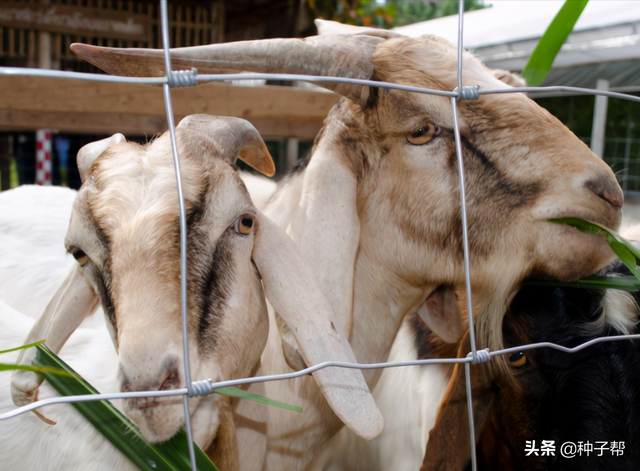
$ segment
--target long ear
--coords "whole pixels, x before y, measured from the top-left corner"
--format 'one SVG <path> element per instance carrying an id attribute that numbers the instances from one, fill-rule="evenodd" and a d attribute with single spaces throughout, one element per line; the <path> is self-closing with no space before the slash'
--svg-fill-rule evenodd
<path id="1" fill-rule="evenodd" d="M 44 339 L 46 344 L 54 353 L 58 353 L 69 337 L 86 317 L 94 312 L 98 307 L 99 299 L 82 273 L 79 265 L 77 263 L 59 288 L 30 332 L 24 343 L 30 343 Z M 16 370 L 12 377 L 11 390 L 13 401 L 16 405 L 24 405 L 30 403 L 43 378 L 32 372 Z M 35 356 L 35 348 L 20 352 L 18 359 L 19 364 L 30 365 Z"/>
<path id="2" fill-rule="evenodd" d="M 417 311 L 420 317 L 430 329 L 447 343 L 455 343 L 461 340 L 462 334 L 462 321 L 457 298 L 454 287 L 449 285 L 441 285 L 432 292 Z"/>
<path id="3" fill-rule="evenodd" d="M 420 471 L 434 471 L 438 470 L 457 471 L 463 471 L 470 460 L 469 428 L 464 369 L 464 364 L 456 364 L 445 395 L 440 405 L 435 425 L 430 432 L 423 464 Z M 491 409 L 495 395 L 491 387 L 491 383 L 482 367 L 471 366 L 472 398 L 474 418 L 475 437 L 477 441 Z M 457 357 L 462 358 L 470 351 L 469 337 L 467 332 L 460 345 Z"/>
<path id="4" fill-rule="evenodd" d="M 289 327 L 298 343 L 303 359 L 310 366 L 329 360 L 351 362 L 357 361 L 346 337 L 337 323 L 332 320 L 334 316 L 331 307 L 323 294 L 319 289 L 312 273 L 301 257 L 295 243 L 274 223 L 262 214 L 258 214 L 253 256 L 254 262 L 263 280 L 266 294 L 271 303 Z M 371 439 L 380 434 L 383 428 L 383 419 L 376 405 L 360 370 L 340 368 L 324 368 L 312 374 L 332 409 L 345 424 L 361 437 Z"/>
<path id="5" fill-rule="evenodd" d="M 525 79 L 519 75 L 502 69 L 492 69 L 491 72 L 493 76 L 502 82 L 513 87 L 525 87 L 526 83 Z"/>
<path id="6" fill-rule="evenodd" d="M 320 286 L 336 314 L 336 325 L 350 338 L 353 319 L 353 307 L 355 263 L 360 237 L 360 225 L 357 210 L 357 179 L 355 173 L 330 148 L 315 152 L 305 171 L 301 198 L 299 206 L 292 219 L 288 232 L 291 237 L 297 244 L 304 258 L 313 269 Z"/>
<path id="7" fill-rule="evenodd" d="M 82 182 L 85 181 L 89 170 L 97 158 L 111 146 L 126 141 L 124 135 L 118 133 L 108 138 L 90 143 L 82 147 L 79 151 L 77 157 L 77 162 L 78 168 Z"/>
<path id="8" fill-rule="evenodd" d="M 300 202 L 292 218 L 288 231 L 289 235 L 297 244 L 305 260 L 314 270 L 314 274 L 336 315 L 333 320 L 343 333 L 350 339 L 353 320 L 353 306 L 355 265 L 360 235 L 360 225 L 357 210 L 357 179 L 353 170 L 346 165 L 330 146 L 315 153 L 304 172 Z M 286 327 L 279 324 L 285 358 L 291 368 L 300 369 L 305 365 L 297 351 L 297 347 Z"/>
<path id="9" fill-rule="evenodd" d="M 275 166 L 270 154 L 262 138 L 253 125 L 244 119 L 231 117 L 222 117 L 202 114 L 188 116 L 181 120 L 177 127 L 179 129 L 184 129 L 212 140 L 220 151 L 219 157 L 234 165 L 237 157 L 255 169 L 268 176 L 273 176 L 275 172 Z"/>

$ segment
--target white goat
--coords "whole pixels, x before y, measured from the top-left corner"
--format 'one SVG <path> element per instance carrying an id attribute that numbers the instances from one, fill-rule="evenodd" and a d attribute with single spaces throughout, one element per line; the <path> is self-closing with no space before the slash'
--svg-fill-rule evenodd
<path id="1" fill-rule="evenodd" d="M 193 378 L 212 377 L 217 380 L 249 375 L 255 367 L 266 340 L 266 316 L 258 270 L 271 301 L 290 315 L 284 317 L 300 343 L 303 356 L 311 365 L 328 359 L 355 361 L 347 340 L 333 327 L 331 308 L 315 288 L 313 277 L 300 258 L 291 239 L 256 210 L 232 167 L 236 155 L 265 173 L 273 173 L 273 164 L 256 130 L 243 120 L 196 115 L 181 121 L 177 131 L 182 160 L 186 204 L 189 215 L 189 271 L 190 349 Z M 56 352 L 86 314 L 93 310 L 99 294 L 120 359 L 119 376 L 121 390 L 174 389 L 184 384 L 180 346 L 179 285 L 177 238 L 177 204 L 168 134 L 143 147 L 124 142 L 122 134 L 84 147 L 77 158 L 84 183 L 77 197 L 65 243 L 78 262 L 26 339 L 47 337 L 47 344 Z M 378 433 L 381 426 L 379 415 L 359 370 L 332 369 L 314 373 L 325 395 L 340 416 L 362 433 Z M 139 425 L 144 435 L 152 441 L 166 440 L 183 424 L 182 407 L 174 401 L 143 401 L 124 401 L 124 411 Z M 218 419 L 219 406 L 225 411 L 224 401 L 210 397 L 190 399 L 196 441 L 207 449 L 215 436 L 235 437 L 233 420 Z M 29 402 L 40 383 L 36 375 L 17 371 L 12 381 L 12 395 L 17 403 Z M 234 466 L 232 449 L 217 450 L 214 442 L 209 452 L 223 465 Z M 158 330 L 157 322 L 174 328 Z M 318 314 L 318 319 L 308 318 L 308 313 Z"/>
<path id="2" fill-rule="evenodd" d="M 64 239 L 77 192 L 66 188 L 34 185 L 21 187 L 0 193 L 0 280 L 0 350 L 11 348 L 21 344 L 33 326 L 33 318 L 40 314 L 76 261 L 64 250 Z M 71 406 L 59 405 L 39 409 L 43 415 L 56 422 L 56 427 L 46 424 L 31 414 L 23 414 L 0 425 L 0 456 L 7 469 L 122 470 L 137 469 L 83 418 Z M 83 321 L 82 328 L 89 320 L 93 321 L 92 329 L 78 328 L 59 353 L 79 374 L 100 391 L 105 393 L 118 392 L 119 384 L 117 379 L 118 359 L 102 316 L 102 309 L 98 308 L 97 312 Z M 256 207 L 260 209 L 276 188 L 275 182 L 240 170 L 239 175 L 245 184 Z M 10 373 L 0 374 L 0 414 L 15 408 L 10 396 Z M 39 399 L 57 396 L 55 391 L 46 383 L 39 388 Z M 11 363 L 17 359 L 18 351 L 1 357 L 0 362 Z M 10 301 L 22 306 L 28 316 L 4 303 Z M 120 409 L 121 400 L 113 403 Z"/>
<path id="3" fill-rule="evenodd" d="M 359 362 L 384 361 L 405 314 L 419 307 L 438 286 L 461 284 L 463 277 L 459 199 L 451 101 L 446 98 L 352 84 L 322 83 L 345 97 L 331 110 L 308 161 L 282 185 L 267 208 L 267 215 L 288 231 L 314 270 L 339 319 L 336 327 L 347 334 Z M 479 314 L 480 344 L 494 348 L 501 344 L 500 325 L 506 301 L 519 282 L 531 273 L 567 281 L 592 272 L 606 264 L 613 254 L 603 240 L 546 221 L 553 217 L 574 216 L 595 220 L 613 228 L 619 225 L 622 193 L 611 170 L 557 120 L 522 94 L 498 94 L 458 103 L 469 212 L 472 283 L 477 291 L 493 294 Z M 239 71 L 294 73 L 371 79 L 451 91 L 457 86 L 457 50 L 450 43 L 430 35 L 419 38 L 390 37 L 385 33 L 374 32 L 360 35 L 335 35 L 297 39 L 280 39 L 221 44 L 172 50 L 174 67 L 198 67 L 200 72 Z M 265 384 L 268 394 L 291 401 L 304 397 L 305 420 L 292 424 L 271 411 L 267 422 L 246 427 L 268 438 L 267 469 L 301 469 L 307 464 L 317 449 L 341 426 L 309 378 L 302 378 L 288 384 Z M 121 50 L 75 44 L 75 53 L 109 72 L 130 75 L 163 75 L 162 51 L 131 49 Z M 287 358 L 282 351 L 276 322 L 270 322 L 270 339 L 263 355 L 261 374 L 285 371 L 288 365 L 300 366 L 295 344 L 286 338 Z M 471 55 L 465 53 L 462 73 L 464 84 L 485 88 L 507 88 Z M 242 469 L 256 469 L 256 461 L 244 463 Z M 574 252 L 594 254 L 576 261 Z M 374 386 L 377 375 L 369 374 L 369 384 Z"/>
<path id="4" fill-rule="evenodd" d="M 0 423 L 0 460 L 4 470 L 74 470 L 89 469 L 98 471 L 138 469 L 91 426 L 72 406 L 64 405 L 41 407 L 40 413 L 57 423 L 53 426 L 45 423 L 32 414 L 24 414 Z M 118 359 L 108 332 L 103 321 L 101 327 L 76 329 L 59 354 L 69 365 L 100 391 L 106 393 L 118 392 L 117 369 Z M 34 320 L 0 301 L 0 351 L 21 345 L 34 324 Z M 15 408 L 10 396 L 10 374 L 4 371 L 0 376 L 0 414 Z M 46 383 L 39 388 L 39 398 L 44 399 L 59 395 Z M 15 363 L 19 353 L 14 352 L 0 356 L 0 362 Z M 113 403 L 120 409 L 120 400 Z"/>

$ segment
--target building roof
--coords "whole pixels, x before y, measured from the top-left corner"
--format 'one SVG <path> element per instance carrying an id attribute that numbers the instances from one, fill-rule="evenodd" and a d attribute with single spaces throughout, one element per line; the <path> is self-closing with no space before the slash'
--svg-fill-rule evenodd
<path id="1" fill-rule="evenodd" d="M 640 68 L 640 1 L 590 0 L 572 33 L 556 58 L 554 68 L 544 85 L 557 84 L 556 78 L 571 79 L 571 83 L 562 82 L 563 85 L 594 87 L 596 78 L 594 72 L 598 72 L 600 77 L 614 80 L 613 88 L 629 90 L 640 89 L 640 75 L 632 70 Z M 562 6 L 565 1 L 494 0 L 489 8 L 464 13 L 464 47 L 473 51 L 476 56 L 490 67 L 518 71 L 522 70 L 539 39 Z M 457 44 L 458 16 L 451 16 L 394 28 L 397 32 L 410 36 L 433 34 L 444 37 Z M 569 73 L 565 70 L 559 74 L 560 69 L 575 69 Z"/>

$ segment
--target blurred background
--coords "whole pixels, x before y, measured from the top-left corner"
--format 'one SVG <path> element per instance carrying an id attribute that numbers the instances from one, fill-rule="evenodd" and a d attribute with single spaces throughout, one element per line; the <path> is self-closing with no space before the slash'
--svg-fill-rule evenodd
<path id="1" fill-rule="evenodd" d="M 143 143 L 167 129 L 161 90 L 152 87 L 47 78 L 0 76 L 0 170 L 2 191 L 20 184 L 50 184 L 80 187 L 75 161 L 76 151 L 85 144 L 120 131 L 129 139 Z M 242 40 L 279 37 L 302 37 L 316 34 L 313 19 L 320 18 L 356 25 L 392 29 L 409 36 L 436 34 L 457 43 L 457 0 L 425 1 L 378 0 L 169 0 L 171 46 L 176 47 Z M 90 65 L 75 58 L 68 48 L 73 42 L 122 47 L 161 47 L 157 0 L 0 0 L 0 65 L 101 73 Z M 314 138 L 338 96 L 312 85 L 297 83 L 247 81 L 234 83 L 216 83 L 172 91 L 176 120 L 193 113 L 236 116 L 250 120 L 266 139 L 280 177 L 310 150 Z M 640 1 L 590 0 L 542 85 L 562 85 L 613 90 L 638 95 L 640 88 Z M 573 94 L 553 95 L 537 94 L 530 96 L 558 117 L 614 169 L 631 205 L 640 199 L 640 105 L 628 101 Z M 521 72 L 546 28 L 565 2 L 561 1 L 465 0 L 465 45 L 489 67 Z"/>

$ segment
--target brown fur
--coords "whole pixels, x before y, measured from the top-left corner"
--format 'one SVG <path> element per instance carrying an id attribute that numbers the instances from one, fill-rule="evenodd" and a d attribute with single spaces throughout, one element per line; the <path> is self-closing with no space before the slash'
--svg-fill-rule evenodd
<path id="1" fill-rule="evenodd" d="M 230 398 L 220 398 L 217 402 L 219 413 L 220 424 L 218 428 L 216 436 L 212 444 L 207 448 L 206 453 L 212 461 L 220 470 L 229 471 L 240 471 L 238 458 L 239 454 L 235 423 L 230 403 Z"/>
<path id="2" fill-rule="evenodd" d="M 304 167 L 282 185 L 267 209 L 268 215 L 289 231 L 313 266 L 332 298 L 359 362 L 384 361 L 404 316 L 424 301 L 431 291 L 442 284 L 460 285 L 464 278 L 460 217 L 461 212 L 453 127 L 454 108 L 450 98 L 392 90 L 376 90 L 350 85 L 341 92 L 345 97 L 331 111 Z M 540 277 L 570 280 L 592 273 L 607 264 L 612 254 L 604 240 L 546 222 L 548 218 L 570 216 L 593 220 L 615 228 L 619 222 L 621 212 L 586 184 L 596 179 L 613 194 L 622 195 L 612 172 L 558 121 L 522 94 L 504 94 L 456 104 L 462 137 L 469 223 L 472 288 L 484 298 L 477 311 L 479 346 L 495 349 L 502 345 L 501 328 L 505 308 L 519 283 L 533 273 Z M 318 71 L 450 91 L 457 87 L 457 48 L 441 38 L 426 36 L 419 38 L 396 37 L 381 41 L 377 38 L 337 36 L 208 46 L 193 55 L 211 54 L 206 67 L 229 68 L 229 63 L 220 59 L 228 49 L 262 51 L 270 57 L 253 66 L 246 57 L 237 60 L 244 70 L 268 69 L 275 72 Z M 312 453 L 339 425 L 322 402 L 309 399 L 318 416 L 296 427 L 278 423 L 270 438 L 296 437 L 284 447 L 292 457 Z M 485 89 L 507 87 L 467 52 L 463 55 L 462 85 Z M 428 123 L 441 129 L 439 135 L 424 145 L 414 146 L 405 138 Z M 302 466 L 301 461 L 276 452 L 267 461 L 276 467 Z M 355 233 L 359 236 L 350 253 L 334 257 L 335 248 Z M 352 284 L 342 279 L 346 292 L 339 292 L 330 282 L 353 272 Z M 291 389 L 308 391 L 313 387 L 303 379 L 295 382 Z M 575 252 L 591 254 L 577 261 L 564 247 L 569 244 Z M 311 43 L 314 50 L 313 60 L 299 61 Z M 343 49 L 339 58 L 333 56 L 340 41 L 355 47 Z M 356 188 L 335 188 L 334 181 L 347 182 Z M 331 240 L 335 247 L 322 246 L 324 240 Z M 190 49 L 175 53 L 188 58 Z"/>

